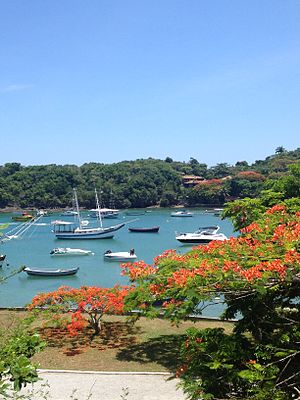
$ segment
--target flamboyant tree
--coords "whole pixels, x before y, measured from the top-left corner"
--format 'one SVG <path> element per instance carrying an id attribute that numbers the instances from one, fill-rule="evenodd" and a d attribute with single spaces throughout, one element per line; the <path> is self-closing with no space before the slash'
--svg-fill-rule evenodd
<path id="1" fill-rule="evenodd" d="M 57 317 L 69 314 L 71 317 L 66 326 L 71 335 L 76 335 L 78 330 L 82 329 L 88 325 L 93 329 L 95 335 L 99 334 L 101 329 L 101 320 L 104 314 L 122 314 L 124 307 L 124 297 L 128 295 L 130 288 L 123 286 L 116 286 L 113 288 L 104 288 L 83 286 L 79 288 L 73 288 L 64 286 L 53 292 L 39 294 L 34 297 L 28 308 L 39 312 L 46 312 Z"/>
<path id="2" fill-rule="evenodd" d="M 297 398 L 300 392 L 300 208 L 296 202 L 287 201 L 272 207 L 264 213 L 260 208 L 257 212 L 257 220 L 242 229 L 241 236 L 222 242 L 212 242 L 205 246 L 198 246 L 184 255 L 177 254 L 174 250 L 169 250 L 156 258 L 153 265 L 148 265 L 141 262 L 123 265 L 124 272 L 137 286 L 129 295 L 126 301 L 127 309 L 139 309 L 142 315 L 154 317 L 160 314 L 175 321 L 179 321 L 195 313 L 201 313 L 210 303 L 219 302 L 220 297 L 224 302 L 224 318 L 238 317 L 233 333 L 227 336 L 221 329 L 199 331 L 195 329 L 188 331 L 186 341 L 182 349 L 183 363 L 177 374 L 183 378 L 183 387 L 192 399 L 218 399 L 222 398 L 251 399 L 284 399 Z M 256 210 L 249 210 L 254 216 Z"/>

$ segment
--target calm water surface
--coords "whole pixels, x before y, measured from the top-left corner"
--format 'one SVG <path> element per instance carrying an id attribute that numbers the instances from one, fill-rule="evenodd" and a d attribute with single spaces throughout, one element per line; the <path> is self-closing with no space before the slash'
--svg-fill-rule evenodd
<path id="1" fill-rule="evenodd" d="M 63 285 L 78 287 L 82 285 L 93 285 L 105 287 L 110 287 L 118 283 L 127 285 L 128 279 L 120 275 L 120 266 L 119 262 L 104 261 L 103 256 L 104 252 L 109 249 L 113 251 L 128 251 L 133 247 L 137 255 L 137 260 L 143 260 L 148 263 L 152 263 L 154 257 L 168 249 L 173 249 L 182 254 L 188 251 L 192 246 L 183 245 L 175 239 L 175 232 L 193 232 L 201 226 L 214 225 L 220 225 L 220 231 L 228 236 L 234 236 L 232 224 L 227 220 L 222 220 L 218 217 L 211 214 L 206 214 L 200 209 L 193 209 L 194 216 L 186 218 L 178 217 L 171 217 L 171 209 L 135 210 L 145 212 L 145 215 L 131 216 L 122 211 L 118 219 L 103 219 L 104 227 L 126 221 L 125 227 L 117 231 L 113 239 L 89 240 L 57 240 L 52 232 L 51 221 L 56 219 L 73 220 L 70 218 L 52 214 L 44 217 L 35 224 L 20 238 L 5 242 L 0 245 L 0 253 L 7 255 L 7 264 L 0 269 L 0 277 L 7 275 L 23 265 L 35 268 L 55 269 L 62 268 L 81 267 L 75 276 L 59 277 L 32 277 L 23 272 L 11 278 L 0 286 L 0 307 L 23 306 L 29 302 L 36 293 L 52 291 Z M 70 247 L 90 250 L 96 254 L 92 256 L 76 256 L 56 257 L 50 256 L 50 251 L 56 247 Z M 159 233 L 133 233 L 128 231 L 128 227 L 150 227 L 153 226 L 160 226 Z M 9 231 L 18 225 L 11 220 L 12 214 L 0 214 L 0 224 L 7 222 L 12 223 L 5 231 Z M 214 306 L 205 311 L 206 315 L 215 316 L 220 314 L 221 306 Z M 82 218 L 88 218 L 83 213 Z M 90 224 L 96 223 L 93 219 Z"/>

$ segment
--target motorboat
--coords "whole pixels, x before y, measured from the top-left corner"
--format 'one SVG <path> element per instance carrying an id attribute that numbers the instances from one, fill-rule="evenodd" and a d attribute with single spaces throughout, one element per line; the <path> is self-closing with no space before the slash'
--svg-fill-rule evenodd
<path id="1" fill-rule="evenodd" d="M 4 262 L 5 262 L 6 256 L 7 255 L 2 255 L 1 253 L 0 258 L 0 267 L 2 267 Z"/>
<path id="2" fill-rule="evenodd" d="M 155 233 L 159 231 L 159 226 L 156 226 L 152 227 L 132 227 L 127 229 L 131 232 L 138 232 L 142 233 L 146 232 Z"/>
<path id="3" fill-rule="evenodd" d="M 77 221 L 73 223 L 65 221 L 55 221 L 52 223 L 54 226 L 53 232 L 57 239 L 100 239 L 113 238 L 115 232 L 120 229 L 125 225 L 124 223 L 111 226 L 107 227 L 103 227 L 102 223 L 102 219 L 100 210 L 98 197 L 96 189 L 95 190 L 96 205 L 98 212 L 98 219 L 99 226 L 95 227 L 87 228 L 82 222 L 79 210 L 79 207 L 76 188 L 73 189 L 74 196 L 74 200 L 76 207 L 78 215 L 77 216 Z"/>
<path id="4" fill-rule="evenodd" d="M 182 243 L 193 244 L 205 244 L 216 240 L 221 241 L 228 240 L 227 236 L 222 233 L 218 233 L 218 232 L 220 228 L 219 226 L 208 226 L 204 227 L 201 227 L 196 231 L 192 233 L 181 233 L 177 235 L 176 234 L 176 239 Z"/>
<path id="5" fill-rule="evenodd" d="M 211 214 L 216 216 L 220 216 L 221 214 L 224 210 L 224 208 L 215 208 L 211 209 L 206 209 L 204 212 L 204 214 Z"/>
<path id="6" fill-rule="evenodd" d="M 104 259 L 114 261 L 131 261 L 136 259 L 137 257 L 133 248 L 128 252 L 112 252 L 111 250 L 107 250 L 104 254 Z"/>
<path id="7" fill-rule="evenodd" d="M 99 210 L 95 209 L 91 209 L 89 215 L 92 218 L 98 218 L 99 213 L 100 213 L 102 218 L 117 218 L 119 215 L 119 210 L 115 209 L 105 208 L 100 208 Z"/>
<path id="8" fill-rule="evenodd" d="M 172 212 L 171 215 L 171 217 L 192 217 L 193 215 L 194 214 L 190 212 L 185 210 L 181 210 L 181 211 Z"/>
<path id="9" fill-rule="evenodd" d="M 68 269 L 58 269 L 54 270 L 40 269 L 34 269 L 27 267 L 26 267 L 22 270 L 25 272 L 29 275 L 42 276 L 52 277 L 73 275 L 77 273 L 79 269 L 79 267 L 72 268 Z"/>
<path id="10" fill-rule="evenodd" d="M 93 251 L 81 249 L 75 248 L 70 248 L 66 247 L 68 248 L 54 248 L 50 253 L 51 256 L 77 256 L 94 255 Z"/>
<path id="11" fill-rule="evenodd" d="M 63 212 L 59 215 L 64 216 L 68 216 L 73 217 L 78 215 L 78 212 L 73 210 L 67 210 Z"/>

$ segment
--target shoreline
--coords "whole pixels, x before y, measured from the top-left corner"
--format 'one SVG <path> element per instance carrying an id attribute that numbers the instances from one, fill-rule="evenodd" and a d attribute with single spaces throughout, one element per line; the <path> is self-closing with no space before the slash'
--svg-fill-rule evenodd
<path id="1" fill-rule="evenodd" d="M 27 212 L 36 212 L 41 210 L 46 212 L 49 214 L 60 212 L 62 212 L 71 209 L 69 208 L 53 208 L 39 209 L 31 207 L 24 207 L 24 208 L 16 206 L 9 206 L 11 207 L 0 208 L 0 214 L 17 213 L 26 211 Z M 132 207 L 133 208 L 120 209 L 120 211 L 128 210 L 147 209 L 174 209 L 187 208 L 191 209 L 196 208 L 200 208 L 213 209 L 217 207 L 223 208 L 225 204 L 221 205 L 211 204 L 203 204 L 201 205 L 190 206 L 182 205 L 176 205 L 168 207 L 162 207 L 158 205 L 156 205 L 145 207 L 140 208 Z M 89 209 L 84 208 L 80 208 L 80 211 L 89 211 Z"/>

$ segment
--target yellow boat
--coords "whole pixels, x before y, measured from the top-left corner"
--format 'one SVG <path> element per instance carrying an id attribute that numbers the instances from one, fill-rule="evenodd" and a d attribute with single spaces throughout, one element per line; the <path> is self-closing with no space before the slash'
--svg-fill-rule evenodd
<path id="1" fill-rule="evenodd" d="M 12 216 L 12 220 L 17 221 L 28 221 L 34 218 L 34 216 L 26 212 L 22 212 L 24 213 L 18 215 Z"/>

